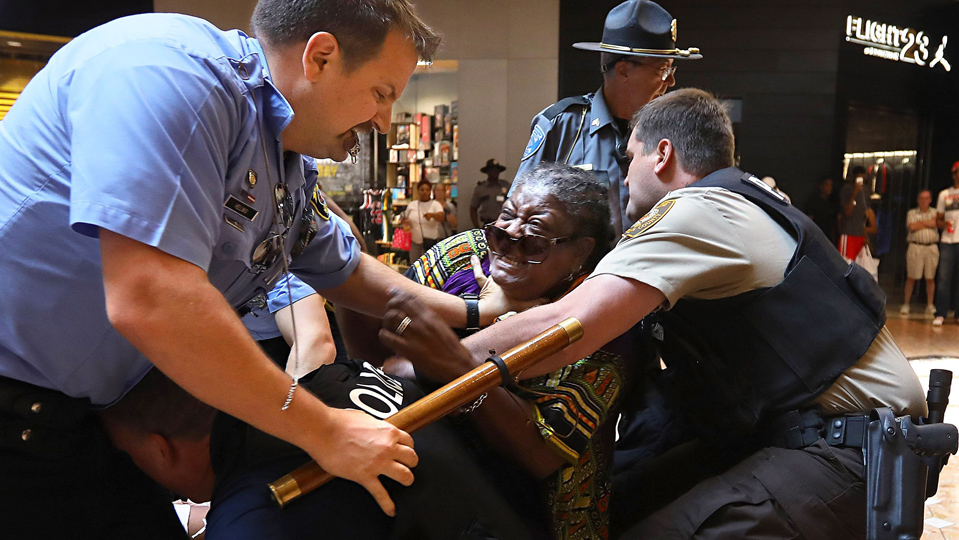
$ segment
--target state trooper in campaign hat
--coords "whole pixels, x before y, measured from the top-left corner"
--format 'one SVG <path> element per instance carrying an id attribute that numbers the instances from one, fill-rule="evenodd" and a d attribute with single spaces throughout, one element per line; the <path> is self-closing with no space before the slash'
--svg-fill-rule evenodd
<path id="1" fill-rule="evenodd" d="M 488 173 L 492 171 L 502 172 L 506 170 L 506 166 L 501 165 L 496 159 L 492 158 L 486 161 L 486 165 L 479 170 L 484 173 Z"/>
<path id="2" fill-rule="evenodd" d="M 675 84 L 675 60 L 695 60 L 703 58 L 698 48 L 677 49 L 677 22 L 665 9 L 650 0 L 629 0 L 613 8 L 607 15 L 601 41 L 574 43 L 574 48 L 601 52 L 600 64 L 604 79 L 603 86 L 594 93 L 566 98 L 540 112 L 532 121 L 530 138 L 516 176 L 530 170 L 543 161 L 559 162 L 590 170 L 609 185 L 611 219 L 618 236 L 631 224 L 625 214 L 628 192 L 623 182 L 625 165 L 625 141 L 629 134 L 628 121 L 637 110 Z"/>

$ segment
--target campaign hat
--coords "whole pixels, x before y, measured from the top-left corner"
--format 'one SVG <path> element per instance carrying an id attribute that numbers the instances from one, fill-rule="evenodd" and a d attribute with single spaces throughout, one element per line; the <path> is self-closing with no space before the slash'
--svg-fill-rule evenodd
<path id="1" fill-rule="evenodd" d="M 628 0 L 612 9 L 607 15 L 601 42 L 574 42 L 573 47 L 584 50 L 606 52 L 620 55 L 693 60 L 703 58 L 698 48 L 679 49 L 676 45 L 677 22 L 664 8 L 649 0 Z"/>
<path id="2" fill-rule="evenodd" d="M 481 172 L 486 173 L 490 170 L 495 169 L 502 173 L 507 168 L 498 163 L 498 161 L 494 159 L 489 159 L 484 167 L 480 169 Z"/>

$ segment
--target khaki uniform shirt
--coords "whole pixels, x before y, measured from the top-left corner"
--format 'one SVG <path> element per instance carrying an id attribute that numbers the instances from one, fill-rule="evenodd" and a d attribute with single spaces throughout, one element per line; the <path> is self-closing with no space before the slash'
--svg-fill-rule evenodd
<path id="1" fill-rule="evenodd" d="M 478 182 L 473 193 L 470 204 L 471 208 L 476 208 L 481 227 L 486 224 L 494 221 L 498 218 L 510 187 L 510 184 L 504 180 L 500 179 L 495 183 L 491 183 L 487 180 Z"/>
<path id="2" fill-rule="evenodd" d="M 739 195 L 720 188 L 693 188 L 672 191 L 646 216 L 629 229 L 617 246 L 600 263 L 591 277 L 608 274 L 639 281 L 658 289 L 666 298 L 663 308 L 668 309 L 680 299 L 716 299 L 734 296 L 757 288 L 774 286 L 782 281 L 786 267 L 797 246 L 797 242 L 762 210 Z M 881 405 L 889 406 L 898 414 L 925 415 L 925 399 L 918 379 L 888 331 L 884 328 L 860 361 L 845 371 L 832 386 L 814 400 L 828 414 L 863 412 Z"/>

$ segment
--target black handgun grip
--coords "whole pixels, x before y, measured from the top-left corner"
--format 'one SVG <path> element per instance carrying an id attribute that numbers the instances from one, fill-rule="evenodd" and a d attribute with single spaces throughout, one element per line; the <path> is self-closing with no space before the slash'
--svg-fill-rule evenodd
<path id="1" fill-rule="evenodd" d="M 915 433 L 915 437 L 906 437 L 914 452 L 922 456 L 930 455 L 941 456 L 948 454 L 955 454 L 959 448 L 959 432 L 953 424 L 935 423 L 917 426 L 911 426 Z"/>

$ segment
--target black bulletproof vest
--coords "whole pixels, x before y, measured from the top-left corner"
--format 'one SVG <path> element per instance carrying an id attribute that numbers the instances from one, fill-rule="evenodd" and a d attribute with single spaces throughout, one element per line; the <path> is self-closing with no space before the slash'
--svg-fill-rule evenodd
<path id="1" fill-rule="evenodd" d="M 807 405 L 865 353 L 885 323 L 885 296 L 869 273 L 856 264 L 847 264 L 817 226 L 805 215 L 755 177 L 734 167 L 714 172 L 691 186 L 696 187 L 720 187 L 741 195 L 762 209 L 799 242 L 780 284 L 717 300 L 679 300 L 671 310 L 655 312 L 643 320 L 643 326 L 667 368 L 656 376 L 665 400 L 709 439 L 727 439 L 748 432 L 775 415 Z"/>

